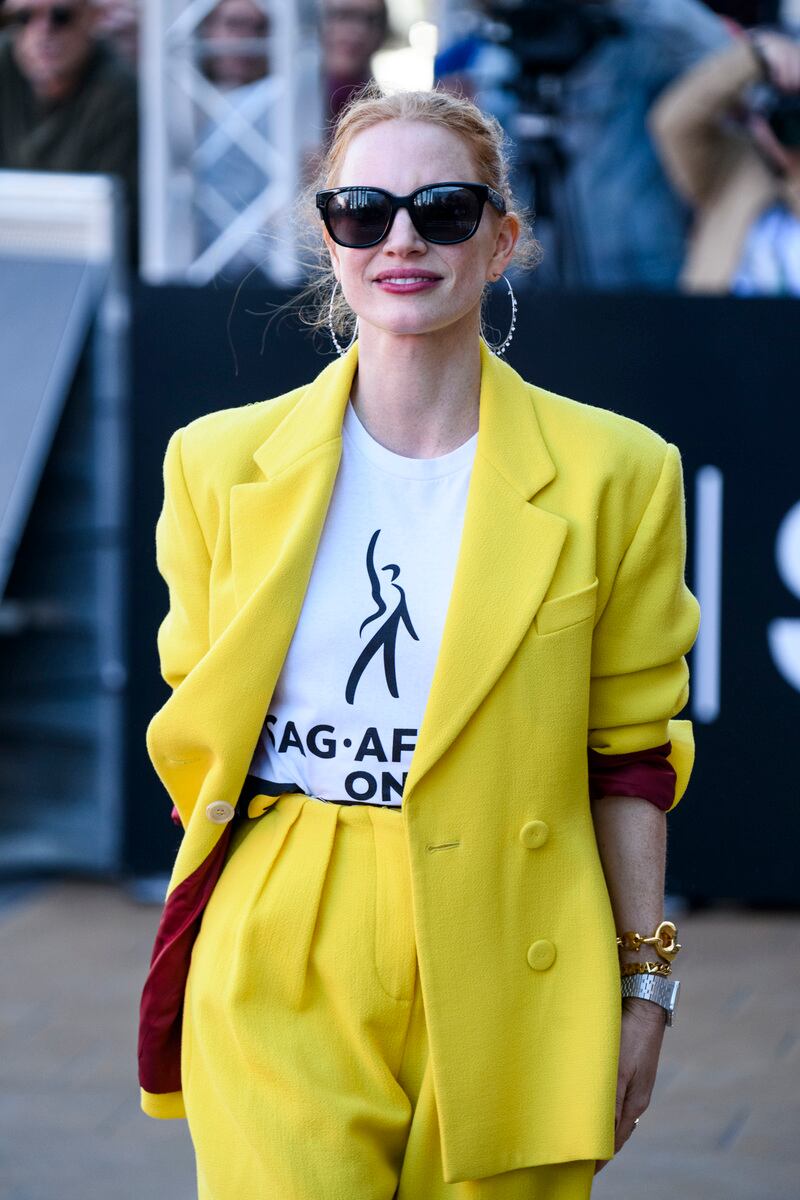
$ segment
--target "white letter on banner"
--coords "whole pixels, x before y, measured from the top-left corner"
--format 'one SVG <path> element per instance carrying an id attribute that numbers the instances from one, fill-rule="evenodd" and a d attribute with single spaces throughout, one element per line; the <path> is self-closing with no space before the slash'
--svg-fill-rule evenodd
<path id="1" fill-rule="evenodd" d="M 700 628 L 692 653 L 692 676 L 691 691 L 693 716 L 702 723 L 711 723 L 718 717 L 720 705 L 720 664 L 723 507 L 723 476 L 718 467 L 708 465 L 698 469 L 695 487 L 694 591 L 701 608 Z"/>
<path id="2" fill-rule="evenodd" d="M 800 691 L 800 618 L 784 618 L 771 621 L 768 627 L 768 641 L 773 661 L 783 677 L 791 686 Z M 776 563 L 779 575 L 787 589 L 800 600 L 800 501 L 787 513 L 780 525 L 776 541 Z"/>

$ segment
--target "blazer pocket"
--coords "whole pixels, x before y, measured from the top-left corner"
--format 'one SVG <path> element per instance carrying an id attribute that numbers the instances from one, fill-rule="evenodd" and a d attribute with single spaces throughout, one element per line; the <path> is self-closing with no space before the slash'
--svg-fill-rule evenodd
<path id="1" fill-rule="evenodd" d="M 574 625 L 594 615 L 596 607 L 596 597 L 599 579 L 595 577 L 589 585 L 577 591 L 545 601 L 538 609 L 535 619 L 536 632 L 540 634 L 549 634 Z"/>

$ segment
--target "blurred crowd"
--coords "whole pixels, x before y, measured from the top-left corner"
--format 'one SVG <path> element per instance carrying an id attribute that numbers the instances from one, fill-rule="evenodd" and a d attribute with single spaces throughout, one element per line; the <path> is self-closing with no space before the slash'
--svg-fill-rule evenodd
<path id="1" fill-rule="evenodd" d="M 465 93 L 500 120 L 512 145 L 514 193 L 532 213 L 545 254 L 536 279 L 543 286 L 608 289 L 682 290 L 746 295 L 800 295 L 800 70 L 799 3 L 703 3 L 699 0 L 532 0 L 475 3 L 463 4 L 448 25 L 452 35 L 432 64 L 437 85 Z M 0 0 L 0 169 L 115 173 L 123 182 L 128 205 L 130 257 L 136 263 L 139 241 L 139 0 Z M 256 131 L 275 66 L 276 42 L 270 20 L 271 5 L 258 0 L 218 0 L 198 26 L 194 54 L 199 85 L 221 98 L 203 105 L 195 130 L 198 143 L 209 139 L 224 112 L 234 130 L 249 122 Z M 391 19 L 402 6 L 380 0 L 320 0 L 318 16 L 319 75 L 307 89 L 318 109 L 297 135 L 303 184 L 311 177 L 339 111 L 372 74 L 377 52 L 399 42 Z M 196 237 L 200 247 L 212 245 L 241 212 L 258 205 L 269 186 L 270 168 L 233 133 L 218 152 L 199 157 L 194 180 Z M 243 273 L 254 259 L 241 255 L 230 260 Z"/>

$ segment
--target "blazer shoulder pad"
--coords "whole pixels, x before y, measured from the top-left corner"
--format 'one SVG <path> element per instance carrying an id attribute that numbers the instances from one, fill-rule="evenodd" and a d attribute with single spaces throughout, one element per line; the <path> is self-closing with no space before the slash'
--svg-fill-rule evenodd
<path id="1" fill-rule="evenodd" d="M 213 479 L 219 488 L 228 488 L 235 483 L 248 481 L 256 469 L 252 457 L 253 453 L 277 426 L 300 399 L 307 384 L 276 397 L 206 413 L 192 420 L 184 427 L 182 440 L 184 467 L 187 479 L 201 473 L 209 483 Z"/>
<path id="2" fill-rule="evenodd" d="M 545 438 L 556 458 L 564 456 L 583 458 L 585 453 L 607 475 L 627 474 L 632 471 L 650 476 L 653 486 L 662 468 L 668 444 L 666 439 L 647 425 L 620 413 L 580 401 L 531 385 L 536 412 Z"/>

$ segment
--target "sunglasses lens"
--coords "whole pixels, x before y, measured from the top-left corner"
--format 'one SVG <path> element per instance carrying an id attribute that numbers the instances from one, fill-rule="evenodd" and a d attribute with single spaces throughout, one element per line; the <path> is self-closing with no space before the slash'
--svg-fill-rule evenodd
<path id="1" fill-rule="evenodd" d="M 327 206 L 327 218 L 329 230 L 336 241 L 351 247 L 363 247 L 379 240 L 385 231 L 391 212 L 391 206 L 387 197 L 372 189 L 355 187 L 331 196 Z"/>
<path id="2" fill-rule="evenodd" d="M 427 240 L 442 244 L 464 240 L 475 232 L 480 216 L 480 202 L 473 192 L 463 188 L 448 186 L 437 186 L 426 189 L 418 194 L 414 202 L 416 223 L 423 237 Z"/>
<path id="3" fill-rule="evenodd" d="M 72 8 L 65 6 L 54 6 L 51 10 L 51 21 L 54 27 L 65 27 L 71 23 L 74 13 Z"/>

